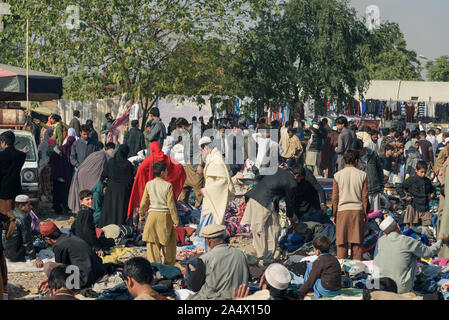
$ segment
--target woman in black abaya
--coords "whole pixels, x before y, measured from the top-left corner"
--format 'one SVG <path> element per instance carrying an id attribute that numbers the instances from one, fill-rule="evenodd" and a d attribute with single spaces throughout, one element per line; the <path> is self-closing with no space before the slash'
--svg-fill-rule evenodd
<path id="1" fill-rule="evenodd" d="M 99 228 L 112 224 L 119 225 L 124 225 L 126 221 L 129 200 L 133 184 L 134 176 L 134 166 L 127 160 L 129 151 L 129 147 L 126 145 L 120 145 L 114 157 L 107 162 L 101 176 L 103 182 L 106 178 L 108 181 L 108 187 L 105 196 L 101 216 L 99 222 Z"/>

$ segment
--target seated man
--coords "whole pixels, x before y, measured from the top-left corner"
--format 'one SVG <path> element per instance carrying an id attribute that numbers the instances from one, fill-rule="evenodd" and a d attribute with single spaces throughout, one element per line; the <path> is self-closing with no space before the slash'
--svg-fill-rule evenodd
<path id="1" fill-rule="evenodd" d="M 260 290 L 253 294 L 248 296 L 249 291 L 249 287 L 242 285 L 238 288 L 237 292 L 234 288 L 234 300 L 238 299 L 245 300 L 289 300 L 286 294 L 286 292 L 291 281 L 291 277 L 290 273 L 286 267 L 278 263 L 273 263 L 266 269 L 260 280 L 259 287 Z"/>
<path id="2" fill-rule="evenodd" d="M 152 267 L 150 262 L 144 258 L 140 257 L 135 257 L 126 261 L 124 265 L 123 273 L 122 277 L 130 293 L 134 298 L 134 300 L 168 300 L 166 297 L 160 296 L 157 292 L 152 289 L 153 280 L 153 272 Z"/>
<path id="3" fill-rule="evenodd" d="M 296 188 L 294 197 L 297 210 L 295 213 L 296 217 L 302 221 L 314 221 L 322 223 L 327 223 L 329 219 L 327 215 L 326 196 L 323 187 L 318 182 L 313 174 L 313 172 L 301 165 L 298 170 L 297 188 Z"/>
<path id="4" fill-rule="evenodd" d="M 374 259 L 374 276 L 379 277 L 387 277 L 392 279 L 396 282 L 398 289 L 397 293 L 401 294 L 412 291 L 414 284 L 417 263 L 420 258 L 426 259 L 437 255 L 442 247 L 443 243 L 447 245 L 449 238 L 447 235 L 441 235 L 439 240 L 430 247 L 427 246 L 420 241 L 402 234 L 399 224 L 389 215 L 380 225 L 380 229 L 385 233 L 378 241 L 377 248 L 378 252 Z"/>
<path id="5" fill-rule="evenodd" d="M 400 294 L 397 293 L 397 286 L 395 281 L 389 278 L 384 277 L 379 279 L 371 279 L 372 284 L 378 283 L 372 289 L 364 288 L 363 293 L 363 300 L 423 300 L 423 296 L 418 296 L 411 292 Z"/>
<path id="6" fill-rule="evenodd" d="M 108 249 L 116 244 L 114 242 L 111 238 L 108 244 L 108 239 L 104 238 L 97 238 L 96 229 L 94 221 L 93 212 L 92 205 L 93 207 L 93 193 L 89 190 L 82 190 L 80 193 L 80 205 L 81 203 L 80 211 L 78 212 L 75 220 L 71 227 L 71 230 L 74 235 L 82 239 L 88 243 L 97 254 L 97 255 L 101 257 L 105 255 L 103 249 Z"/>
<path id="7" fill-rule="evenodd" d="M 51 272 L 48 278 L 48 285 L 50 296 L 41 300 L 80 300 L 75 297 L 75 293 L 71 290 L 67 288 L 67 280 L 71 273 L 66 273 L 67 265 L 59 265 L 54 267 Z"/>
<path id="8" fill-rule="evenodd" d="M 15 199 L 15 209 L 10 212 L 15 217 L 16 227 L 13 232 L 12 236 L 9 240 L 3 239 L 5 247 L 5 254 L 8 259 L 13 262 L 25 262 L 26 260 L 25 256 L 29 257 L 36 267 L 41 268 L 43 265 L 42 261 L 36 258 L 36 253 L 33 244 L 33 240 L 31 232 L 31 228 L 32 220 L 30 214 L 32 207 L 29 196 L 24 195 L 18 195 Z"/>
<path id="9" fill-rule="evenodd" d="M 340 264 L 337 258 L 329 253 L 331 242 L 326 236 L 320 236 L 315 238 L 312 243 L 315 253 L 319 257 L 313 262 L 309 262 L 307 265 L 307 269 L 304 278 L 305 283 L 300 287 L 299 292 L 300 296 L 304 296 L 313 289 L 314 296 L 318 298 L 325 297 L 333 297 L 341 294 L 341 269 Z"/>
<path id="10" fill-rule="evenodd" d="M 189 296 L 187 300 L 231 300 L 233 297 L 233 288 L 237 288 L 243 284 L 247 284 L 249 277 L 249 269 L 246 255 L 241 251 L 232 247 L 225 243 L 226 231 L 226 227 L 222 225 L 211 224 L 201 229 L 201 236 L 205 238 L 207 244 L 210 249 L 207 253 L 199 257 L 196 268 L 190 265 L 189 287 L 197 293 Z"/>
<path id="11" fill-rule="evenodd" d="M 76 289 L 82 289 L 90 286 L 105 275 L 107 270 L 100 259 L 91 248 L 87 242 L 76 236 L 63 234 L 52 221 L 48 221 L 41 223 L 40 231 L 44 239 L 48 244 L 52 245 L 52 249 L 55 255 L 55 262 L 64 264 L 77 266 L 79 268 L 80 278 L 80 288 L 73 288 Z M 48 279 L 46 279 L 39 284 L 39 290 L 45 289 L 48 285 Z"/>

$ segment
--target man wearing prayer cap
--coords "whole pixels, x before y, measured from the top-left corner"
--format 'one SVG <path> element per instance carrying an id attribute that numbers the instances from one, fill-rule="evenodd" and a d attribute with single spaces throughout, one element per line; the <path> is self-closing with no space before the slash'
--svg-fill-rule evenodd
<path id="1" fill-rule="evenodd" d="M 26 256 L 28 256 L 31 261 L 38 268 L 43 268 L 43 262 L 36 258 L 36 253 L 33 244 L 32 229 L 31 231 L 32 220 L 30 214 L 32 207 L 29 196 L 21 194 L 15 197 L 15 209 L 9 212 L 14 216 L 16 226 L 11 237 L 3 240 L 6 258 L 7 258 L 12 262 L 26 262 Z"/>
<path id="2" fill-rule="evenodd" d="M 55 262 L 70 266 L 71 265 L 77 267 L 79 274 L 79 279 L 74 279 L 74 286 L 80 286 L 72 289 L 82 289 L 93 285 L 95 282 L 106 274 L 106 269 L 99 257 L 96 254 L 92 248 L 87 242 L 76 236 L 62 233 L 53 221 L 46 221 L 41 223 L 40 228 L 40 232 L 47 243 L 52 245 L 52 249 L 55 255 Z M 48 282 L 48 278 L 38 284 L 39 291 L 43 291 L 47 288 Z"/>
<path id="3" fill-rule="evenodd" d="M 442 127 L 441 126 L 437 126 L 439 127 L 436 127 L 435 132 L 436 138 L 438 142 L 438 143 L 442 143 L 444 140 L 442 131 Z"/>
<path id="4" fill-rule="evenodd" d="M 233 248 L 225 242 L 226 235 L 226 227 L 222 225 L 211 224 L 202 228 L 201 232 L 201 236 L 205 238 L 207 245 L 210 249 L 207 253 L 198 258 L 196 268 L 189 264 L 190 275 L 188 281 L 188 287 L 196 293 L 188 297 L 188 300 L 230 300 L 233 296 L 233 288 L 237 288 L 243 284 L 247 284 L 250 276 L 248 264 L 246 256 L 241 250 Z"/>
<path id="5" fill-rule="evenodd" d="M 291 281 L 291 275 L 288 269 L 284 266 L 278 263 L 271 263 L 267 268 L 262 276 L 260 280 L 259 286 L 260 290 L 253 294 L 248 296 L 249 291 L 248 287 L 244 285 L 240 286 L 238 290 L 234 290 L 234 299 L 249 300 L 288 300 L 286 292 Z"/>
<path id="6" fill-rule="evenodd" d="M 416 271 L 417 262 L 422 258 L 426 259 L 435 256 L 440 250 L 444 244 L 447 245 L 449 238 L 447 235 L 441 235 L 439 240 L 431 246 L 427 246 L 420 241 L 402 234 L 399 224 L 391 216 L 387 216 L 380 225 L 380 229 L 385 233 L 378 241 L 377 247 L 378 252 L 374 259 L 374 278 L 388 277 L 394 280 L 397 285 L 399 294 L 410 292 L 413 288 Z"/>

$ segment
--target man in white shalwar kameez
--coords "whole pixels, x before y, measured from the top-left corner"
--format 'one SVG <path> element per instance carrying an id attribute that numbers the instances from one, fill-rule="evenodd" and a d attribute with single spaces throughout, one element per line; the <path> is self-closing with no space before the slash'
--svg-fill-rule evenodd
<path id="1" fill-rule="evenodd" d="M 212 140 L 208 137 L 204 137 L 200 139 L 199 144 L 202 156 L 205 161 L 205 166 L 203 171 L 205 182 L 204 188 L 201 189 L 203 196 L 202 210 L 200 222 L 196 232 L 198 235 L 202 227 L 211 224 L 223 224 L 227 203 L 234 198 L 235 192 L 234 186 L 232 182 L 229 170 L 220 151 L 216 147 L 212 148 Z"/>

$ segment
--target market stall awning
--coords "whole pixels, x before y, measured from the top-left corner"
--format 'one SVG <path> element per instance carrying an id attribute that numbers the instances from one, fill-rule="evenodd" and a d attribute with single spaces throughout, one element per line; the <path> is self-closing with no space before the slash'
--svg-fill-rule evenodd
<path id="1" fill-rule="evenodd" d="M 449 82 L 412 81 L 386 80 L 372 80 L 364 97 L 366 99 L 389 100 L 410 101 L 408 100 L 441 102 L 449 102 Z M 356 94 L 355 98 L 360 100 L 360 96 Z"/>
<path id="2" fill-rule="evenodd" d="M 23 101 L 27 100 L 26 93 L 26 69 L 2 64 L 0 64 L 0 101 Z M 62 78 L 51 74 L 29 70 L 29 101 L 47 101 L 61 98 L 63 93 Z"/>

